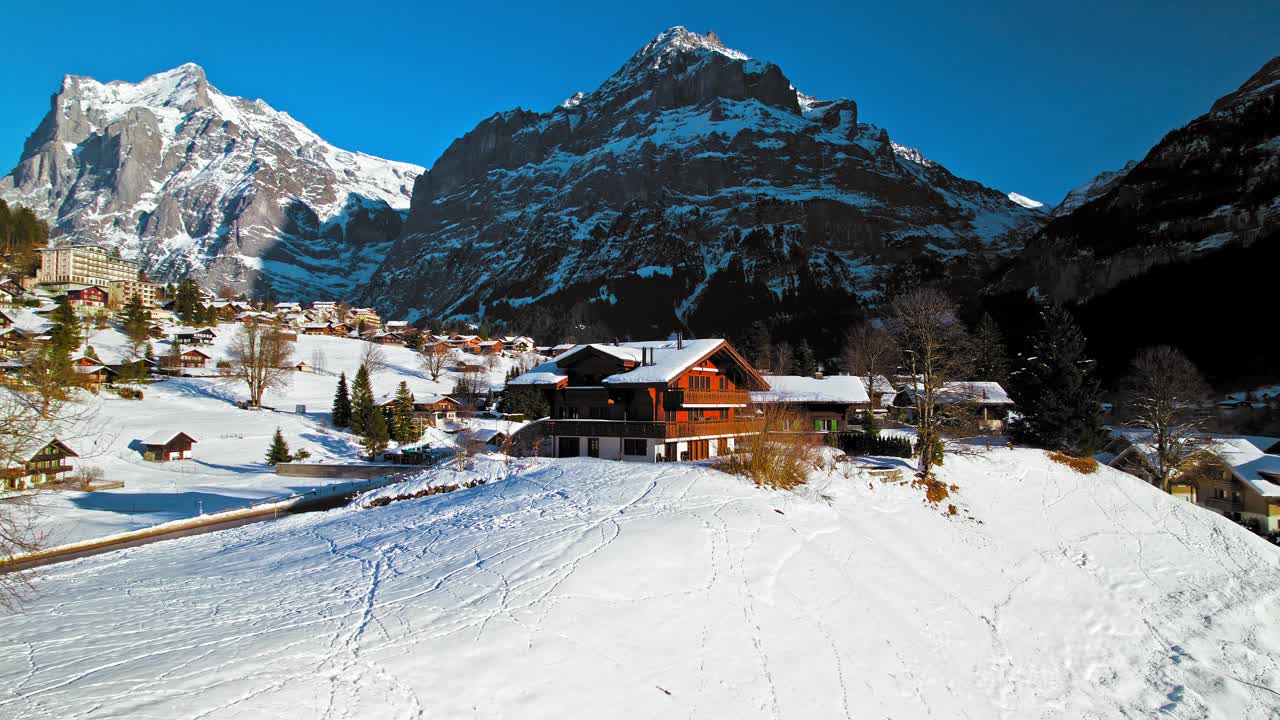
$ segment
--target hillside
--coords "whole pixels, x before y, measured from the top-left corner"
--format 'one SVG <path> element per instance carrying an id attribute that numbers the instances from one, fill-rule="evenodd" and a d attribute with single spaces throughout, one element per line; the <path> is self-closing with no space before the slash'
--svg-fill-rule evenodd
<path id="1" fill-rule="evenodd" d="M 1280 552 L 1226 520 L 1111 470 L 1080 476 L 1033 451 L 1001 449 L 969 457 L 948 457 L 942 474 L 959 486 L 953 518 L 922 501 L 920 490 L 841 472 L 821 473 L 799 494 L 763 491 L 698 465 L 638 465 L 586 459 L 517 461 L 510 477 L 478 488 L 370 509 L 349 508 L 161 543 L 50 567 L 37 582 L 38 596 L 24 614 L 0 616 L 0 714 L 15 717 L 398 717 L 997 718 L 1167 717 L 1276 718 L 1280 678 Z"/>
<path id="2" fill-rule="evenodd" d="M 261 294 L 271 287 L 277 296 L 327 300 L 343 296 L 367 279 L 400 229 L 414 179 L 424 168 L 335 148 L 295 119 L 263 102 L 226 95 L 208 82 L 203 68 L 189 63 L 133 83 L 67 75 L 51 100 L 49 112 L 27 141 L 17 166 L 0 181 L 0 198 L 34 209 L 50 225 L 52 241 L 105 244 L 138 261 L 153 278 L 170 282 L 192 274 L 214 290 L 222 286 Z"/>
<path id="3" fill-rule="evenodd" d="M 674 27 L 653 38 L 595 90 L 576 94 L 548 112 L 515 109 L 494 114 L 452 144 L 415 184 L 409 220 L 363 298 L 397 314 L 523 316 L 531 312 L 603 323 L 616 331 L 644 334 L 684 325 L 702 333 L 738 331 L 748 315 L 847 313 L 916 274 L 944 278 L 956 288 L 975 287 L 994 262 L 1020 249 L 1025 233 L 1038 227 L 1045 215 L 1002 193 L 958 176 L 864 120 L 854 100 L 819 100 L 800 91 L 778 66 L 729 48 L 717 37 Z"/>

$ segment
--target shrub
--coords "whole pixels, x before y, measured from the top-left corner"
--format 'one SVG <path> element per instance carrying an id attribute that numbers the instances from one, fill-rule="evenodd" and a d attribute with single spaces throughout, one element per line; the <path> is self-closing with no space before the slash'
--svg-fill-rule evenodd
<path id="1" fill-rule="evenodd" d="M 765 409 L 761 431 L 738 437 L 734 453 L 715 458 L 713 466 L 725 472 L 749 478 L 758 486 L 765 486 L 776 489 L 792 489 L 804 483 L 810 471 L 816 468 L 819 457 L 814 436 L 803 433 L 786 432 L 785 428 L 802 426 L 799 416 L 785 407 L 772 406 Z"/>
<path id="2" fill-rule="evenodd" d="M 1057 451 L 1051 451 L 1047 453 L 1049 458 L 1055 462 L 1066 465 L 1076 471 L 1082 474 L 1091 474 L 1095 472 L 1099 465 L 1098 461 L 1090 457 L 1073 457 Z"/>
<path id="3" fill-rule="evenodd" d="M 874 435 L 862 432 L 851 431 L 827 433 L 826 443 L 850 456 L 871 455 L 909 458 L 914 456 L 912 441 L 906 437 L 890 435 Z"/>

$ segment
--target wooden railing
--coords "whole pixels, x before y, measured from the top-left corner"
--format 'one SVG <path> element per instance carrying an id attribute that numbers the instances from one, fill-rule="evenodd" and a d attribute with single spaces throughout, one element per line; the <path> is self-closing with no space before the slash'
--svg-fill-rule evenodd
<path id="1" fill-rule="evenodd" d="M 540 431 L 546 435 L 560 435 L 590 437 L 626 437 L 660 439 L 754 433 L 761 429 L 761 419 L 737 419 L 733 420 L 713 420 L 678 422 L 612 421 L 590 420 L 545 420 L 540 423 Z"/>
<path id="2" fill-rule="evenodd" d="M 666 390 L 666 402 L 668 407 L 696 405 L 723 406 L 745 406 L 749 404 L 750 396 L 748 391 L 741 390 L 698 389 L 678 388 Z"/>

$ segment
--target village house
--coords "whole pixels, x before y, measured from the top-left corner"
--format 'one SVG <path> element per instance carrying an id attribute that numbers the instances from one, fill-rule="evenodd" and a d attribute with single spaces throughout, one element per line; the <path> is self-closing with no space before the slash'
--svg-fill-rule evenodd
<path id="1" fill-rule="evenodd" d="M 108 292 L 103 288 L 96 286 L 70 286 L 66 292 L 67 304 L 76 309 L 79 314 L 91 314 L 108 306 Z"/>
<path id="2" fill-rule="evenodd" d="M 332 335 L 332 325 L 328 322 L 309 322 L 303 324 L 300 329 L 304 335 Z"/>
<path id="3" fill-rule="evenodd" d="M 16 304 L 22 301 L 23 297 L 26 295 L 26 291 L 21 285 L 10 280 L 0 281 L 0 304 Z"/>
<path id="4" fill-rule="evenodd" d="M 1270 534 L 1280 533 L 1280 455 L 1270 454 L 1250 440 L 1243 437 L 1204 438 L 1195 452 L 1199 460 L 1170 483 L 1170 493 L 1176 497 L 1212 510 L 1259 532 Z M 1099 457 L 1110 466 L 1150 482 L 1155 480 L 1154 448 L 1148 440 L 1117 434 Z"/>
<path id="5" fill-rule="evenodd" d="M 936 402 L 940 409 L 957 408 L 971 411 L 981 430 L 993 432 L 1003 432 L 1009 411 L 1013 408 L 1014 403 L 999 383 L 987 381 L 958 381 L 944 384 L 937 394 Z M 897 417 L 909 424 L 915 421 L 918 386 L 904 388 L 894 395 L 892 406 Z"/>
<path id="6" fill-rule="evenodd" d="M 898 391 L 887 377 L 880 375 L 874 375 L 869 378 L 865 377 L 860 377 L 871 403 L 872 410 L 882 415 L 887 409 L 892 407 L 893 401 Z"/>
<path id="7" fill-rule="evenodd" d="M 726 341 L 717 339 L 580 345 L 512 380 L 509 385 L 543 389 L 551 406 L 551 418 L 525 427 L 544 436 L 543 453 L 557 457 L 586 456 L 635 461 L 698 460 L 731 452 L 738 437 L 761 430 L 761 420 L 737 416 L 749 404 L 749 391 L 769 391 L 769 385 Z"/>
<path id="8" fill-rule="evenodd" d="M 461 403 L 448 396 L 438 395 L 431 395 L 414 402 L 414 415 L 419 421 L 429 425 L 436 426 L 455 422 L 462 407 Z"/>
<path id="9" fill-rule="evenodd" d="M 106 384 L 114 380 L 118 373 L 114 370 L 102 364 L 100 360 L 88 356 L 83 355 L 71 358 L 71 364 L 74 371 L 80 375 L 82 382 L 91 385 L 101 385 Z"/>
<path id="10" fill-rule="evenodd" d="M 501 355 L 504 350 L 504 346 L 500 341 L 494 340 L 482 341 L 471 348 L 471 351 L 483 355 Z"/>
<path id="11" fill-rule="evenodd" d="M 765 407 L 783 407 L 797 416 L 789 430 L 824 433 L 860 429 L 865 415 L 870 410 L 871 404 L 862 379 L 854 376 L 831 376 L 820 378 L 801 376 L 769 376 L 763 376 L 771 388 L 766 391 L 753 391 L 750 396 L 753 404 Z"/>
<path id="12" fill-rule="evenodd" d="M 372 342 L 385 345 L 405 345 L 405 340 L 404 335 L 399 332 L 386 332 L 380 331 L 372 334 L 369 339 Z"/>
<path id="13" fill-rule="evenodd" d="M 562 344 L 556 345 L 549 348 L 547 353 L 552 357 L 556 357 L 567 352 L 577 346 L 572 343 L 564 343 Z"/>
<path id="14" fill-rule="evenodd" d="M 392 320 L 384 323 L 382 329 L 388 332 L 395 332 L 403 335 L 415 333 L 416 331 L 407 320 Z"/>
<path id="15" fill-rule="evenodd" d="M 74 451 L 55 437 L 47 442 L 35 442 L 26 444 L 14 453 L 15 458 L 27 458 L 23 460 L 16 460 L 12 458 L 1 458 L 0 478 L 4 482 L 0 486 L 5 490 L 19 490 L 60 480 L 73 469 L 68 463 L 68 458 L 78 457 Z"/>
<path id="16" fill-rule="evenodd" d="M 448 337 L 447 342 L 452 348 L 460 349 L 470 352 L 482 342 L 481 338 L 477 335 L 467 335 L 455 334 Z"/>
<path id="17" fill-rule="evenodd" d="M 175 327 L 169 330 L 171 341 L 177 344 L 202 345 L 211 345 L 216 338 L 216 334 L 211 328 Z"/>
<path id="18" fill-rule="evenodd" d="M 296 302 L 282 302 L 274 304 L 274 312 L 278 315 L 287 315 L 302 314 L 302 309 L 300 303 Z"/>
<path id="19" fill-rule="evenodd" d="M 144 459 L 155 462 L 162 462 L 185 459 L 191 457 L 193 446 L 197 441 L 185 432 L 168 430 L 158 430 L 140 441 Z"/>
<path id="20" fill-rule="evenodd" d="M 189 369 L 206 368 L 212 357 L 198 349 L 194 348 L 190 348 L 182 352 L 179 356 L 180 367 L 184 369 Z"/>
<path id="21" fill-rule="evenodd" d="M 381 319 L 376 311 L 372 308 L 353 308 L 349 313 L 346 321 L 350 326 L 361 328 L 364 330 L 376 330 L 381 329 Z"/>
<path id="22" fill-rule="evenodd" d="M 525 336 L 506 336 L 499 339 L 506 349 L 512 352 L 530 352 L 534 351 L 535 347 L 533 340 Z"/>

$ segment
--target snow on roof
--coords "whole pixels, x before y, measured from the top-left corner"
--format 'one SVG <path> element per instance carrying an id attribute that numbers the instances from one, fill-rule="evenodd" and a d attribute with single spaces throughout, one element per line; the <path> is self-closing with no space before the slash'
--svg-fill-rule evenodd
<path id="1" fill-rule="evenodd" d="M 144 437 L 140 442 L 145 445 L 165 445 L 178 436 L 184 433 L 196 443 L 196 439 L 188 433 L 180 431 L 168 430 L 157 430 Z"/>
<path id="2" fill-rule="evenodd" d="M 170 333 L 174 335 L 180 335 L 195 334 L 205 332 L 216 336 L 216 333 L 210 328 L 198 328 L 186 326 L 178 326 L 170 329 Z"/>
<path id="3" fill-rule="evenodd" d="M 646 349 L 652 352 L 652 363 L 606 377 L 602 382 L 607 385 L 664 383 L 672 380 L 699 360 L 713 352 L 725 342 L 721 339 L 678 340 L 575 345 L 552 360 L 541 364 L 510 382 L 515 385 L 553 385 L 568 379 L 562 368 L 564 363 L 589 348 L 625 361 L 641 363 Z"/>
<path id="4" fill-rule="evenodd" d="M 953 403 L 964 403 L 982 405 L 1010 405 L 1014 404 L 1003 387 L 999 383 L 991 381 L 956 381 L 945 383 L 938 394 L 937 401 L 942 404 Z M 914 388 L 906 388 L 917 392 L 920 387 L 917 383 Z"/>
<path id="5" fill-rule="evenodd" d="M 1280 498 L 1280 456 L 1266 454 L 1252 443 L 1242 437 L 1214 441 L 1208 448 L 1232 468 L 1233 473 L 1242 481 L 1254 489 L 1259 495 L 1269 498 Z"/>
<path id="6" fill-rule="evenodd" d="M 868 403 L 870 399 L 862 379 L 854 376 L 830 376 L 822 378 L 816 378 L 805 376 L 765 376 L 765 380 L 769 383 L 771 389 L 767 391 L 751 391 L 751 401 L 759 403 L 817 402 L 838 403 Z"/>

